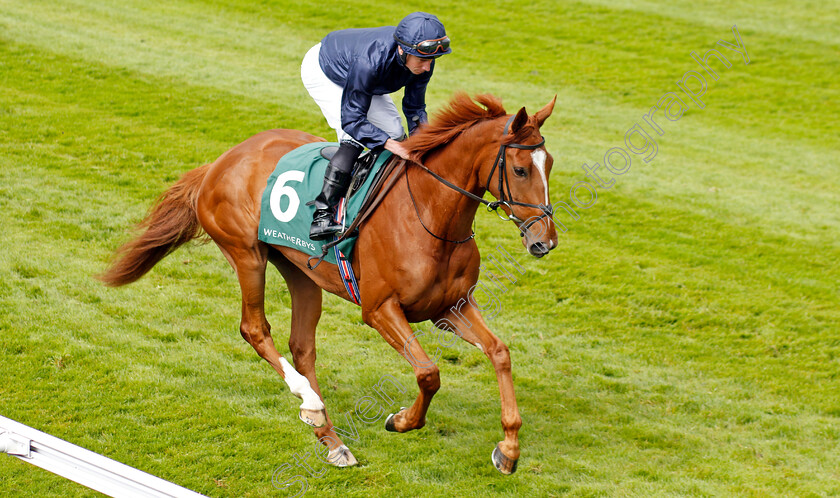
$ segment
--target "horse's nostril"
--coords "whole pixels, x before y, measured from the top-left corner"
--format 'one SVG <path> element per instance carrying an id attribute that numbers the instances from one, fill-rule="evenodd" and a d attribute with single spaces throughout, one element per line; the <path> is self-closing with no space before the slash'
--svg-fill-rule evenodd
<path id="1" fill-rule="evenodd" d="M 548 253 L 549 249 L 547 245 L 542 242 L 536 242 L 529 247 L 529 252 L 534 256 L 541 257 Z"/>

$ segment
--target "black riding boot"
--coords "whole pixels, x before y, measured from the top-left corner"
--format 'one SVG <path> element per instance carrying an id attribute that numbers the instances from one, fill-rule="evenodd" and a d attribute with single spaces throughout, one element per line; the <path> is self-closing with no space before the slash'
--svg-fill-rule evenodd
<path id="1" fill-rule="evenodd" d="M 326 169 L 322 191 L 315 199 L 316 210 L 313 216 L 313 220 L 310 230 L 310 240 L 323 240 L 330 237 L 342 229 L 342 224 L 337 223 L 334 219 L 338 202 L 347 192 L 351 179 L 351 172 L 356 160 L 364 149 L 353 142 L 343 141 Z"/>

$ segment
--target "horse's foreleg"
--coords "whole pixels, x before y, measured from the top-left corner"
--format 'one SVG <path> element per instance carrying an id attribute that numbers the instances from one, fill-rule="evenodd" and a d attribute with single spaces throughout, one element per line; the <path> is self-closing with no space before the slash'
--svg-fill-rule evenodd
<path id="1" fill-rule="evenodd" d="M 270 259 L 281 273 L 290 291 L 292 310 L 289 345 L 297 371 L 307 378 L 313 390 L 323 401 L 323 397 L 318 383 L 315 370 L 316 352 L 316 328 L 322 312 L 322 289 L 299 269 L 284 258 L 279 257 Z M 326 425 L 314 428 L 314 432 L 319 441 L 329 448 L 327 459 L 332 465 L 340 467 L 352 466 L 358 463 L 356 459 L 334 430 L 334 426 L 328 414 L 324 411 Z"/>
<path id="2" fill-rule="evenodd" d="M 390 300 L 375 309 L 363 313 L 365 321 L 379 332 L 387 342 L 412 364 L 420 392 L 413 405 L 409 408 L 389 417 L 386 421 L 386 430 L 397 432 L 404 432 L 421 428 L 425 425 L 425 418 L 430 402 L 440 386 L 439 369 L 423 350 L 418 341 L 413 340 L 413 332 L 402 310 L 396 300 Z"/>
<path id="3" fill-rule="evenodd" d="M 281 355 L 275 346 L 270 333 L 270 325 L 265 316 L 264 306 L 265 290 L 265 275 L 268 247 L 261 245 L 247 250 L 222 250 L 236 271 L 242 294 L 242 318 L 240 328 L 241 335 L 255 349 L 257 353 L 277 371 L 285 381 L 293 394 L 302 399 L 300 417 L 302 421 L 314 427 L 320 427 L 326 424 L 324 406 L 320 397 L 311 387 L 308 379 L 297 372 Z"/>
<path id="4" fill-rule="evenodd" d="M 494 465 L 501 473 L 508 474 L 515 472 L 520 452 L 518 437 L 518 433 L 522 423 L 515 396 L 512 378 L 510 354 L 507 346 L 496 336 L 489 329 L 480 313 L 472 306 L 465 306 L 461 310 L 465 319 L 469 322 L 469 326 L 458 316 L 452 312 L 447 313 L 443 317 L 453 324 L 459 324 L 458 329 L 463 339 L 479 348 L 490 360 L 495 370 L 499 387 L 501 403 L 501 422 L 505 435 L 505 439 L 497 445 L 491 456 Z"/>

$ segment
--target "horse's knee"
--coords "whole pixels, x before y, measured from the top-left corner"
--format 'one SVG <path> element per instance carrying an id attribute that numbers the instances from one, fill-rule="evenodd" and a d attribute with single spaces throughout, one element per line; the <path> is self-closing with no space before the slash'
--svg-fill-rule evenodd
<path id="1" fill-rule="evenodd" d="M 434 393 L 438 391 L 440 387 L 440 379 L 438 366 L 433 366 L 419 370 L 416 374 L 417 382 L 421 390 L 428 393 Z"/>
<path id="2" fill-rule="evenodd" d="M 502 414 L 502 419 L 501 421 L 503 426 L 506 430 L 510 430 L 518 432 L 522 425 L 522 420 L 520 415 L 517 411 L 511 415 Z"/>
<path id="3" fill-rule="evenodd" d="M 497 370 L 509 371 L 511 368 L 511 363 L 509 349 L 503 342 L 499 341 L 493 347 L 488 350 L 487 355 Z"/>

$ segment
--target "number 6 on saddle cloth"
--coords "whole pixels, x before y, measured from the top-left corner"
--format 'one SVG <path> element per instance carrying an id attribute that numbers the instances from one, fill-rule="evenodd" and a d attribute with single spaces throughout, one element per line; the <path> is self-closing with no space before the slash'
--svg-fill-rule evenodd
<path id="1" fill-rule="evenodd" d="M 258 237 L 262 242 L 290 247 L 337 265 L 349 294 L 355 303 L 359 304 L 359 292 L 350 262 L 356 239 L 353 234 L 332 247 L 334 251 L 329 251 L 330 241 L 314 241 L 309 238 L 309 230 L 315 208 L 313 202 L 301 203 L 300 199 L 314 199 L 321 189 L 326 168 L 333 154 L 339 149 L 335 143 L 317 142 L 303 145 L 283 156 L 268 179 L 261 201 L 261 210 Z M 370 152 L 363 153 L 356 162 L 353 179 L 347 194 L 341 201 L 336 212 L 337 221 L 347 226 L 358 214 L 371 187 L 385 169 L 384 165 L 393 156 L 387 150 L 378 154 Z"/>

